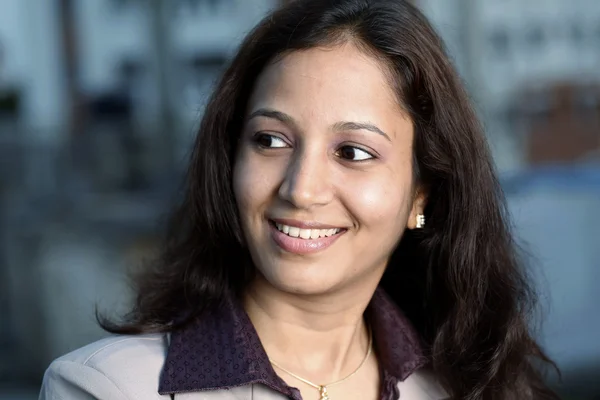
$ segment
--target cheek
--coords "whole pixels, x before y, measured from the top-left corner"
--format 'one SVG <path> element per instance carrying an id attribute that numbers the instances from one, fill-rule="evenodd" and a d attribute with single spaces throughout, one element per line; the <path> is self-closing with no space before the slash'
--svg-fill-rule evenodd
<path id="1" fill-rule="evenodd" d="M 233 187 L 234 193 L 242 219 L 246 219 L 252 216 L 253 212 L 258 210 L 261 206 L 267 203 L 276 189 L 276 177 L 273 176 L 273 172 L 277 170 L 269 167 L 260 162 L 248 151 L 241 150 L 234 165 L 233 178 Z"/>
<path id="2" fill-rule="evenodd" d="M 234 194 L 242 219 L 245 219 L 249 207 L 252 202 L 253 195 L 251 188 L 254 186 L 249 181 L 252 177 L 247 166 L 248 162 L 247 157 L 242 150 L 240 151 L 237 156 L 234 166 L 233 175 L 233 188 Z"/>
<path id="3" fill-rule="evenodd" d="M 378 177 L 371 176 L 353 180 L 347 191 L 348 206 L 363 227 L 377 229 L 385 229 L 388 234 L 390 230 L 402 230 L 406 223 L 410 209 L 411 187 L 409 177 L 400 176 L 396 173 L 385 173 Z"/>

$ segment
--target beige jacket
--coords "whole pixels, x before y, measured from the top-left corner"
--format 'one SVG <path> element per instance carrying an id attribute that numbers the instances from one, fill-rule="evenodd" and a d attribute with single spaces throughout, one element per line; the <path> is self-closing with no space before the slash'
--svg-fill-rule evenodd
<path id="1" fill-rule="evenodd" d="M 54 361 L 45 373 L 39 400 L 85 399 L 116 400 L 133 400 L 170 399 L 169 395 L 158 395 L 159 376 L 164 363 L 168 344 L 166 335 L 155 334 L 139 336 L 120 336 L 104 339 L 74 351 Z M 175 400 L 285 400 L 285 396 L 263 385 L 255 384 L 224 390 L 176 394 Z M 443 390 L 435 381 L 432 375 L 422 370 L 414 373 L 399 385 L 402 400 L 438 400 L 447 398 Z"/>

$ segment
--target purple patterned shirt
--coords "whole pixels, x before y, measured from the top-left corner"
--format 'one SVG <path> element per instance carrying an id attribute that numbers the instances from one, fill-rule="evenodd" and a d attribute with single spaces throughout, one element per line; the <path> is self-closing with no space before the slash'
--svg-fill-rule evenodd
<path id="1" fill-rule="evenodd" d="M 267 386 L 294 400 L 303 400 L 299 390 L 289 386 L 277 375 L 270 363 L 258 336 L 247 314 L 238 302 L 230 300 L 221 308 L 203 316 L 182 330 L 172 334 L 170 345 L 160 380 L 159 393 L 165 394 L 228 389 L 234 387 L 259 383 Z M 423 353 L 419 337 L 409 321 L 380 287 L 375 293 L 365 313 L 372 329 L 374 348 L 378 356 L 382 373 L 380 396 L 380 400 L 395 400 L 399 398 L 397 383 L 404 380 L 414 371 L 425 365 L 427 361 Z"/>

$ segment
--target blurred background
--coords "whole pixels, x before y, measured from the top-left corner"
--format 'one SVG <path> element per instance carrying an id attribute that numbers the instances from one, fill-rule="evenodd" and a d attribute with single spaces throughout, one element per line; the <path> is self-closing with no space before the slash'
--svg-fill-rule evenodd
<path id="1" fill-rule="evenodd" d="M 154 253 L 164 217 L 174 199 L 196 129 L 212 85 L 247 31 L 279 0 L 0 0 L 0 399 L 35 399 L 44 370 L 53 358 L 105 335 L 94 322 L 94 306 L 118 314 L 130 298 L 125 273 Z M 564 372 L 560 389 L 567 399 L 600 399 L 600 90 L 600 0 L 415 0 L 440 31 L 483 119 L 510 206 L 516 233 L 533 261 L 531 267 L 542 294 L 543 323 L 539 325 L 539 339 Z"/>

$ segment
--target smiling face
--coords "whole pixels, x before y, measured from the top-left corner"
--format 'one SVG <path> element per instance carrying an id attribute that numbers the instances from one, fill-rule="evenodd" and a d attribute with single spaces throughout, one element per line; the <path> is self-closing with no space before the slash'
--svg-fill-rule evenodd
<path id="1" fill-rule="evenodd" d="M 424 202 L 414 185 L 412 162 L 413 125 L 399 104 L 382 65 L 352 45 L 293 52 L 267 67 L 257 81 L 251 97 L 234 168 L 234 191 L 247 244 L 256 268 L 270 285 L 285 292 L 307 294 L 321 294 L 357 285 L 375 286 L 383 273 L 388 260 L 406 227 L 413 228 Z"/>

